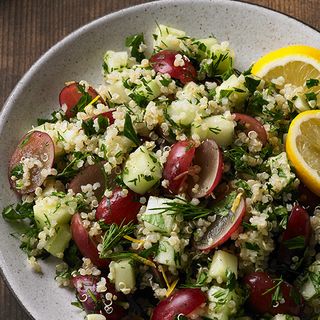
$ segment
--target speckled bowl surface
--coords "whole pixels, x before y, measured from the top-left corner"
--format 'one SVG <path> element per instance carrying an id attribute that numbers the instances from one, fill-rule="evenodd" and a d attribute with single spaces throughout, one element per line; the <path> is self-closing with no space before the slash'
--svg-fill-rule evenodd
<path id="1" fill-rule="evenodd" d="M 102 83 L 101 67 L 103 54 L 107 49 L 123 50 L 125 36 L 143 31 L 150 39 L 157 22 L 185 30 L 191 36 L 202 37 L 214 34 L 220 41 L 229 40 L 236 53 L 236 66 L 240 71 L 248 68 L 252 62 L 268 51 L 287 45 L 298 43 L 320 47 L 320 34 L 306 25 L 286 16 L 263 8 L 234 1 L 220 0 L 201 0 L 193 1 L 181 0 L 179 1 L 162 1 L 149 3 L 124 10 L 101 18 L 81 28 L 57 44 L 38 60 L 20 81 L 8 99 L 0 116 L 0 178 L 0 209 L 16 200 L 14 193 L 10 191 L 7 179 L 7 163 L 19 139 L 35 122 L 37 118 L 48 116 L 58 105 L 58 95 L 65 81 L 85 79 L 95 85 Z M 50 259 L 41 263 L 44 275 L 34 274 L 29 268 L 26 257 L 19 249 L 19 241 L 10 235 L 15 231 L 13 227 L 0 218 L 0 267 L 13 291 L 34 319 L 39 320 L 67 320 L 83 319 L 78 310 L 69 304 L 75 299 L 73 293 L 65 289 L 60 289 L 54 280 L 56 261 Z"/>

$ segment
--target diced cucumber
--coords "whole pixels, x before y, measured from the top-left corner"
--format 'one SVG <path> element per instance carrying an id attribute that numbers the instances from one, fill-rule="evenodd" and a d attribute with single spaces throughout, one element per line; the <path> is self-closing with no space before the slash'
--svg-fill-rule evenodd
<path id="1" fill-rule="evenodd" d="M 148 201 L 146 210 L 142 216 L 141 220 L 142 219 L 146 228 L 151 231 L 155 231 L 163 233 L 168 234 L 172 231 L 173 225 L 175 221 L 176 215 L 166 208 L 169 206 L 165 204 L 167 203 L 173 202 L 177 200 L 174 200 L 165 198 L 161 198 L 150 196 Z"/>
<path id="2" fill-rule="evenodd" d="M 177 100 L 172 102 L 167 109 L 167 112 L 170 118 L 177 124 L 186 126 L 191 124 L 194 120 L 196 116 L 198 108 L 197 106 L 191 103 L 186 99 L 182 99 L 184 100 Z"/>
<path id="3" fill-rule="evenodd" d="M 213 77 L 217 75 L 221 75 L 230 70 L 232 70 L 234 62 L 234 52 L 225 44 L 220 44 L 216 43 L 207 48 L 206 54 L 204 58 L 200 63 L 200 73 L 208 76 Z"/>
<path id="4" fill-rule="evenodd" d="M 302 286 L 300 291 L 302 295 L 305 300 L 309 301 L 315 298 L 319 297 L 320 291 L 320 276 L 319 278 L 320 270 L 320 261 L 316 261 L 310 265 L 308 269 L 308 272 L 307 279 Z"/>
<path id="5" fill-rule="evenodd" d="M 115 288 L 117 291 L 121 291 L 126 294 L 131 292 L 134 290 L 136 282 L 134 269 L 131 263 L 131 260 L 127 259 L 116 262 L 114 262 L 112 266 L 113 270 Z"/>
<path id="6" fill-rule="evenodd" d="M 115 52 L 110 50 L 106 52 L 104 56 L 104 68 L 105 72 L 109 73 L 115 70 L 120 69 L 127 66 L 128 62 L 128 53 L 124 51 L 122 52 Z"/>
<path id="7" fill-rule="evenodd" d="M 37 199 L 33 208 L 34 212 L 34 216 L 37 224 L 39 228 L 43 228 L 45 226 L 49 227 L 53 224 L 66 224 L 70 221 L 72 216 L 75 212 L 77 207 L 77 202 L 75 198 L 70 195 L 59 192 L 59 193 L 54 194 Z"/>
<path id="8" fill-rule="evenodd" d="M 309 104 L 306 99 L 304 95 L 305 94 L 297 94 L 297 96 L 295 100 L 293 102 L 294 107 L 299 113 L 305 111 L 309 110 L 310 108 Z"/>
<path id="9" fill-rule="evenodd" d="M 163 237 L 159 242 L 159 245 L 157 254 L 154 259 L 154 260 L 160 264 L 170 266 L 177 267 L 179 264 L 176 258 L 177 253 L 176 253 L 174 249 L 170 244 L 167 237 Z"/>
<path id="10" fill-rule="evenodd" d="M 212 286 L 208 292 L 208 297 L 209 303 L 208 314 L 206 314 L 206 317 L 217 320 L 229 320 L 230 316 L 235 315 L 237 312 L 242 302 L 241 297 L 233 290 L 222 288 L 218 286 Z M 233 303 L 230 302 L 233 301 Z"/>
<path id="11" fill-rule="evenodd" d="M 56 234 L 52 237 L 48 239 L 44 249 L 54 256 L 62 259 L 64 250 L 68 247 L 69 241 L 70 241 L 72 237 L 71 235 L 70 226 L 66 224 L 62 224 L 64 225 L 57 225 L 55 229 L 56 229 Z"/>
<path id="12" fill-rule="evenodd" d="M 216 279 L 220 279 L 225 282 L 227 281 L 227 271 L 234 273 L 236 278 L 237 278 L 238 262 L 238 260 L 236 256 L 225 251 L 221 250 L 216 250 L 213 256 L 211 264 L 209 270 L 209 274 L 212 278 Z"/>
<path id="13" fill-rule="evenodd" d="M 153 36 L 154 38 L 154 42 L 153 46 L 155 49 L 159 49 L 174 50 L 179 51 L 181 50 L 180 45 L 182 41 L 178 38 L 185 37 L 186 33 L 184 31 L 173 28 L 163 25 L 159 25 L 156 30 Z"/>
<path id="14" fill-rule="evenodd" d="M 224 116 L 220 115 L 214 115 L 203 119 L 202 118 L 200 122 L 192 122 L 191 133 L 197 135 L 200 139 L 202 141 L 206 139 L 212 139 L 216 141 L 218 145 L 224 147 L 229 145 L 232 143 L 234 134 L 234 122 L 225 118 Z"/>
<path id="15" fill-rule="evenodd" d="M 153 80 L 144 83 L 140 86 L 136 88 L 135 93 L 144 97 L 149 101 L 151 101 L 161 95 L 161 92 L 160 87 L 157 82 L 157 81 L 153 79 Z"/>
<path id="16" fill-rule="evenodd" d="M 145 146 L 141 146 L 134 151 L 134 152 L 130 154 L 125 164 L 123 172 L 123 181 L 130 189 L 139 194 L 144 194 L 150 189 L 159 181 L 162 176 L 162 166 L 157 157 L 153 152 L 148 150 Z"/>
<path id="17" fill-rule="evenodd" d="M 124 86 L 123 85 L 122 81 L 119 80 L 113 84 L 105 86 L 107 87 L 107 89 L 108 95 L 111 101 L 118 104 L 128 103 L 130 100 L 130 99 L 127 94 Z"/>
<path id="18" fill-rule="evenodd" d="M 216 98 L 218 101 L 222 101 L 222 99 L 227 98 L 233 107 L 239 106 L 242 105 L 248 96 L 249 92 L 245 85 L 245 80 L 244 76 L 240 75 L 238 78 L 236 75 L 231 75 L 228 79 L 224 81 L 221 85 L 216 88 Z"/>

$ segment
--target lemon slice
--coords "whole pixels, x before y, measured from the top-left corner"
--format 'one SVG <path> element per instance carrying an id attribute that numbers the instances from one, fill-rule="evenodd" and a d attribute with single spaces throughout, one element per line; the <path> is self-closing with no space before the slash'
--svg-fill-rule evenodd
<path id="1" fill-rule="evenodd" d="M 252 69 L 252 73 L 270 82 L 274 82 L 280 90 L 285 84 L 291 84 L 298 88 L 293 102 L 298 111 L 304 111 L 314 107 L 320 103 L 320 97 L 317 96 L 320 91 L 320 49 L 302 45 L 293 45 L 270 52 L 258 60 L 254 65 Z"/>
<path id="2" fill-rule="evenodd" d="M 289 159 L 296 170 L 298 176 L 306 185 L 312 191 L 320 197 L 320 139 L 319 141 L 320 133 L 320 110 L 309 110 L 303 112 L 296 116 L 290 125 L 286 141 L 286 151 Z"/>

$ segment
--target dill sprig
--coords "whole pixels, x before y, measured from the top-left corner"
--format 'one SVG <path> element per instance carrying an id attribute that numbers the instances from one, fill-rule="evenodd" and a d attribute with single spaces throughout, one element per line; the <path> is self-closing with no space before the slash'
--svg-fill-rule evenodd
<path id="1" fill-rule="evenodd" d="M 125 225 L 118 225 L 114 223 L 109 225 L 106 227 L 106 231 L 103 237 L 102 242 L 102 249 L 100 253 L 100 258 L 106 258 L 109 256 L 110 252 L 114 247 L 118 245 L 125 235 L 127 235 L 132 234 L 135 228 L 135 225 L 131 222 Z"/>
<path id="2" fill-rule="evenodd" d="M 158 215 L 159 213 L 160 215 L 164 213 L 171 214 L 182 214 L 185 220 L 193 220 L 208 216 L 213 214 L 213 212 L 212 208 L 206 208 L 202 206 L 192 204 L 192 203 L 188 202 L 184 199 L 179 197 L 174 199 L 178 201 L 165 202 L 163 207 L 156 208 L 152 208 L 149 210 L 156 210 Z"/>
<path id="3" fill-rule="evenodd" d="M 209 208 L 200 205 L 196 205 L 189 202 L 184 199 L 179 197 L 174 199 L 178 201 L 165 202 L 163 207 L 149 209 L 152 210 L 158 210 L 157 214 L 161 214 L 165 213 L 170 214 L 182 214 L 184 220 L 194 220 L 206 217 L 210 215 L 215 215 L 226 216 L 229 212 L 232 207 L 232 205 L 236 198 L 237 194 L 236 192 L 230 192 L 225 198 Z"/>

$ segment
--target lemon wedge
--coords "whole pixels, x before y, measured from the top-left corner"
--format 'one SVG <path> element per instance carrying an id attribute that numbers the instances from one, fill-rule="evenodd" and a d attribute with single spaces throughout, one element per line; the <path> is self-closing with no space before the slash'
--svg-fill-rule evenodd
<path id="1" fill-rule="evenodd" d="M 286 151 L 289 159 L 296 170 L 298 176 L 305 184 L 309 189 L 319 196 L 320 196 L 320 139 L 319 141 L 320 133 L 320 110 L 309 110 L 303 112 L 296 116 L 290 125 L 286 141 Z"/>
<path id="2" fill-rule="evenodd" d="M 290 84 L 297 88 L 293 101 L 297 111 L 301 112 L 313 108 L 320 103 L 320 97 L 318 97 L 318 93 L 320 93 L 320 49 L 302 45 L 292 45 L 271 52 L 262 57 L 253 65 L 252 72 L 255 75 L 264 79 L 269 82 L 273 82 L 279 89 L 283 88 L 284 84 Z"/>

